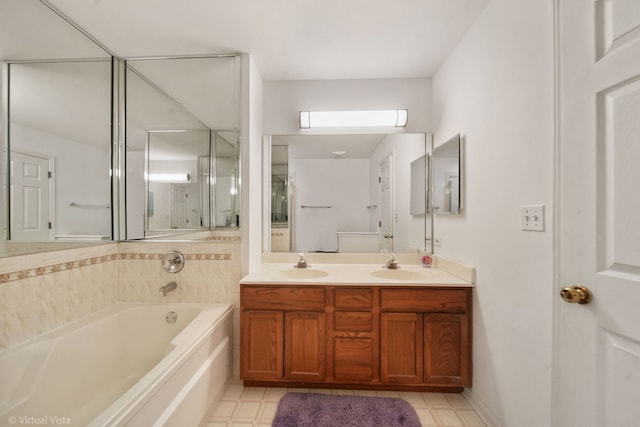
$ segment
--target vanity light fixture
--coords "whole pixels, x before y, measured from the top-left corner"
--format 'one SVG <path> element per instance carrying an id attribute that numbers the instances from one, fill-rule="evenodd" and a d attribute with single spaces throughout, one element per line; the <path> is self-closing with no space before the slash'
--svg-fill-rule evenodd
<path id="1" fill-rule="evenodd" d="M 148 175 L 148 180 L 151 182 L 179 183 L 185 183 L 190 182 L 190 174 L 186 173 L 153 173 Z"/>
<path id="2" fill-rule="evenodd" d="M 405 127 L 408 119 L 408 110 L 404 109 L 396 110 L 381 110 L 359 111 L 300 111 L 300 129 L 321 128 L 345 128 L 349 127 L 353 128 L 382 127 Z"/>

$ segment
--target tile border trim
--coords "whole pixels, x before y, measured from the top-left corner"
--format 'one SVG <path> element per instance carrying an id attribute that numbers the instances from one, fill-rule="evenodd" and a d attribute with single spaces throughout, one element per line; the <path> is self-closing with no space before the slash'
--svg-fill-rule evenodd
<path id="1" fill-rule="evenodd" d="M 11 282 L 55 273 L 117 260 L 161 260 L 165 253 L 118 253 L 59 263 L 0 274 L 0 285 Z M 233 256 L 229 253 L 209 253 L 207 254 L 185 254 L 185 260 L 210 261 L 231 261 Z"/>

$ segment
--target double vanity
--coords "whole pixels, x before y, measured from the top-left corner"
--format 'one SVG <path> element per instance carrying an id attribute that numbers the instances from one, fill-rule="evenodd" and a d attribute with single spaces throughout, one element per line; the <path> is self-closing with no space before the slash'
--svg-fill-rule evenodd
<path id="1" fill-rule="evenodd" d="M 398 256 L 398 269 L 383 268 L 389 256 L 377 254 L 312 254 L 306 268 L 296 268 L 298 258 L 289 254 L 269 254 L 272 258 L 260 270 L 241 279 L 240 320 L 240 375 L 245 385 L 277 385 L 284 386 L 369 388 L 458 392 L 471 385 L 472 292 L 475 270 L 434 256 L 434 268 L 423 268 L 417 255 Z"/>

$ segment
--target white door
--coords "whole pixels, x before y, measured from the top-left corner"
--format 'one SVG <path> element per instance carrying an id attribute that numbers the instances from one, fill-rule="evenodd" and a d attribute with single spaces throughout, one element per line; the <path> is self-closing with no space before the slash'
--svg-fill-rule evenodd
<path id="1" fill-rule="evenodd" d="M 189 228 L 188 215 L 188 190 L 186 185 L 171 184 L 172 200 L 171 227 L 173 229 L 184 229 Z"/>
<path id="2" fill-rule="evenodd" d="M 394 247 L 393 242 L 393 184 L 392 180 L 393 172 L 392 168 L 393 162 L 393 154 L 388 155 L 390 156 L 385 157 L 379 165 L 380 216 L 379 225 L 379 245 L 380 249 L 391 253 Z"/>
<path id="3" fill-rule="evenodd" d="M 553 425 L 557 427 L 611 427 L 640 425 L 640 0 L 559 0 L 559 142 L 557 276 L 555 323 L 556 327 L 553 408 Z M 588 304 L 568 303 L 559 297 L 561 289 L 574 285 L 586 286 L 593 293 L 593 301 Z"/>
<path id="4" fill-rule="evenodd" d="M 50 172 L 48 159 L 17 152 L 10 152 L 10 200 L 11 210 L 10 214 L 11 232 L 11 240 L 22 241 L 46 241 L 52 238 L 49 225 L 51 220 L 50 215 Z"/>

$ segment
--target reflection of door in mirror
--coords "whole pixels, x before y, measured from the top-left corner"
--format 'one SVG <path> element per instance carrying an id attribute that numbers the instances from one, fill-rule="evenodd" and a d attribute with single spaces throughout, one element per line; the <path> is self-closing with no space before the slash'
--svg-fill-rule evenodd
<path id="1" fill-rule="evenodd" d="M 210 145 L 209 131 L 150 131 L 148 135 L 148 143 L 146 152 L 148 185 L 147 198 L 147 229 L 144 235 L 155 235 L 165 233 L 169 230 L 188 230 L 201 227 L 204 206 L 208 206 L 208 164 Z M 205 201 L 200 199 L 206 197 Z"/>
<path id="2" fill-rule="evenodd" d="M 43 182 L 40 189 L 28 186 L 23 188 L 28 192 L 27 198 L 18 200 L 19 205 L 11 209 L 9 221 L 13 230 L 12 240 L 102 240 L 111 238 L 111 61 L 97 60 L 92 61 L 34 62 L 9 64 L 8 98 L 9 108 L 9 142 L 12 157 L 15 152 L 29 153 L 40 158 L 55 159 L 56 171 L 56 187 L 51 187 Z M 32 213 L 45 208 L 51 211 L 49 219 Z M 42 192 L 46 187 L 51 189 L 50 198 L 52 204 L 45 202 Z M 31 167 L 29 163 L 23 163 L 27 173 L 35 172 L 39 167 Z M 37 234 L 25 231 L 40 229 Z M 10 181 L 21 178 L 15 174 Z M 24 184 L 9 182 L 11 186 Z"/>
<path id="3" fill-rule="evenodd" d="M 10 189 L 11 225 L 10 236 L 12 240 L 25 241 L 46 241 L 52 239 L 54 234 L 50 205 L 54 203 L 53 196 L 50 192 L 50 188 L 54 188 L 52 170 L 53 159 L 44 158 L 15 151 L 11 151 L 10 158 Z"/>
<path id="4" fill-rule="evenodd" d="M 171 205 L 171 229 L 184 229 L 189 228 L 188 190 L 186 185 L 176 184 L 171 184 L 171 192 L 172 196 Z"/>
<path id="5" fill-rule="evenodd" d="M 388 155 L 390 156 L 385 157 L 379 166 L 379 184 L 380 194 L 379 198 L 380 204 L 379 237 L 379 249 L 384 252 L 388 253 L 393 252 L 394 248 L 393 239 L 393 184 L 392 180 L 393 172 L 393 154 Z"/>

